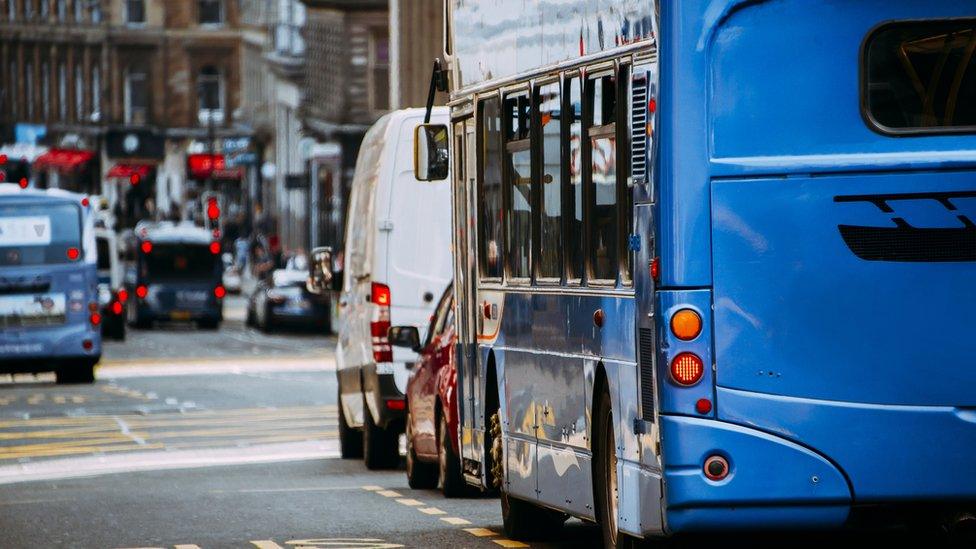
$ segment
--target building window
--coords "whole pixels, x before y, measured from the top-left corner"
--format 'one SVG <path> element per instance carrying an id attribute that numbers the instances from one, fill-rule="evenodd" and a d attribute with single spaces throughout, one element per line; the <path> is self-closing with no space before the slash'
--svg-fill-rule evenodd
<path id="1" fill-rule="evenodd" d="M 40 17 L 43 21 L 47 20 L 50 14 L 49 5 L 49 0 L 40 0 L 40 6 L 39 13 Z"/>
<path id="2" fill-rule="evenodd" d="M 84 102 L 84 76 L 82 66 L 77 64 L 74 71 L 74 91 L 75 113 L 76 122 L 84 122 L 85 115 Z"/>
<path id="3" fill-rule="evenodd" d="M 24 18 L 29 21 L 33 19 L 35 15 L 34 4 L 36 0 L 24 0 Z"/>
<path id="4" fill-rule="evenodd" d="M 90 16 L 91 23 L 96 24 L 101 23 L 102 19 L 101 0 L 95 0 L 91 5 L 90 9 L 91 11 L 91 18 Z"/>
<path id="5" fill-rule="evenodd" d="M 25 101 L 27 116 L 27 120 L 33 120 L 35 112 L 34 110 L 35 106 L 33 67 L 32 63 L 29 60 L 25 65 L 24 73 L 25 71 Z"/>
<path id="6" fill-rule="evenodd" d="M 125 75 L 124 106 L 124 121 L 128 124 L 143 124 L 147 123 L 148 100 L 148 75 L 144 70 L 130 68 Z"/>
<path id="7" fill-rule="evenodd" d="M 305 50 L 305 44 L 302 35 L 302 30 L 305 20 L 305 6 L 294 0 L 279 0 L 279 15 L 275 32 L 275 49 L 277 53 L 282 55 L 301 56 Z"/>
<path id="8" fill-rule="evenodd" d="M 222 0 L 198 0 L 198 20 L 201 25 L 222 25 L 224 20 L 223 8 L 223 4 Z"/>
<path id="9" fill-rule="evenodd" d="M 62 22 L 66 21 L 67 17 L 67 0 L 57 0 L 57 15 L 58 21 Z"/>
<path id="10" fill-rule="evenodd" d="M 58 109 L 59 119 L 64 122 L 67 118 L 68 112 L 67 83 L 67 69 L 64 62 L 60 62 L 58 68 Z"/>
<path id="11" fill-rule="evenodd" d="M 101 86 L 100 77 L 100 71 L 99 66 L 95 65 L 92 67 L 91 78 L 91 105 L 92 109 L 90 118 L 92 122 L 96 123 L 100 121 Z"/>
<path id="12" fill-rule="evenodd" d="M 389 38 L 388 29 L 375 29 L 370 38 L 369 72 L 370 82 L 370 109 L 374 111 L 384 111 L 389 109 L 390 88 L 389 83 Z"/>
<path id="13" fill-rule="evenodd" d="M 16 20 L 16 0 L 7 0 L 7 13 L 8 21 L 12 22 Z"/>
<path id="14" fill-rule="evenodd" d="M 9 66 L 9 91 L 10 89 L 9 97 L 11 108 L 11 112 L 14 118 L 16 119 L 19 113 L 18 104 L 18 89 L 17 84 L 18 82 L 17 65 L 15 61 L 10 61 Z"/>
<path id="15" fill-rule="evenodd" d="M 84 7 L 87 0 L 73 0 L 73 14 L 75 22 L 80 23 L 84 21 Z"/>
<path id="16" fill-rule="evenodd" d="M 144 0 L 125 0 L 125 22 L 128 24 L 145 24 L 145 4 Z"/>
<path id="17" fill-rule="evenodd" d="M 49 120 L 50 116 L 50 95 L 51 91 L 50 86 L 50 68 L 48 62 L 43 62 L 41 66 L 41 96 L 42 100 L 41 104 L 42 108 L 42 118 L 45 120 Z"/>
<path id="18" fill-rule="evenodd" d="M 198 76 L 198 83 L 199 106 L 198 119 L 201 124 L 220 124 L 224 123 L 223 80 L 221 72 L 215 66 L 204 66 Z"/>

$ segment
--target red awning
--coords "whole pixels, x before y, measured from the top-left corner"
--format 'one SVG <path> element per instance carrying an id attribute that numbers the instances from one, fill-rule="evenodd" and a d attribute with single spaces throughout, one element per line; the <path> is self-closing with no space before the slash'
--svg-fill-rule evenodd
<path id="1" fill-rule="evenodd" d="M 132 176 L 137 176 L 140 180 L 148 176 L 150 169 L 149 165 L 130 164 L 120 163 L 113 166 L 106 175 L 106 178 L 119 178 L 131 180 Z"/>
<path id="2" fill-rule="evenodd" d="M 76 171 L 93 159 L 95 155 L 94 151 L 61 149 L 52 149 L 36 158 L 33 165 L 35 169 L 40 170 L 52 169 L 64 173 L 68 173 Z"/>

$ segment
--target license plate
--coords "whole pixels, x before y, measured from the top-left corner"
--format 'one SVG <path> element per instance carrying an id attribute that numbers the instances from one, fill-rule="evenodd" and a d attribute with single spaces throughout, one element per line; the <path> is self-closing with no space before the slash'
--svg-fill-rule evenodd
<path id="1" fill-rule="evenodd" d="M 63 324 L 66 320 L 66 296 L 62 294 L 37 294 L 33 295 L 16 295 L 0 296 L 0 326 L 9 327 L 45 326 Z"/>
<path id="2" fill-rule="evenodd" d="M 189 320 L 192 316 L 190 312 L 184 311 L 175 311 L 170 313 L 171 320 Z"/>

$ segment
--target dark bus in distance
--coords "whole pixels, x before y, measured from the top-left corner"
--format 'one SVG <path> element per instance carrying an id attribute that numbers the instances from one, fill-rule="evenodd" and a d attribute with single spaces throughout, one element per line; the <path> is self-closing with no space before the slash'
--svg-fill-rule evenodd
<path id="1" fill-rule="evenodd" d="M 128 251 L 126 282 L 130 299 L 127 310 L 129 325 L 140 328 L 150 328 L 155 321 L 193 321 L 202 329 L 216 329 L 223 318 L 223 300 L 227 291 L 222 285 L 222 266 L 220 244 L 210 231 L 192 225 L 164 222 L 156 224 L 141 224 L 136 227 L 134 244 Z"/>

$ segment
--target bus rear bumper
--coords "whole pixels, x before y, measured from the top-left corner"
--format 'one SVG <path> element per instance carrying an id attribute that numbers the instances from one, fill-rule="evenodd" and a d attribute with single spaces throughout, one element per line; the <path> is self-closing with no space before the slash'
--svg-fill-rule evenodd
<path id="1" fill-rule="evenodd" d="M 92 329 L 88 323 L 73 322 L 62 326 L 46 328 L 34 328 L 22 330 L 11 330 L 0 332 L 0 373 L 27 373 L 54 370 L 53 364 L 84 362 L 96 363 L 102 352 L 101 336 L 99 332 Z"/>
<path id="2" fill-rule="evenodd" d="M 665 525 L 668 533 L 739 529 L 804 529 L 841 527 L 849 516 L 852 498 L 848 482 L 839 469 L 819 454 L 783 438 L 750 428 L 708 419 L 677 416 L 661 416 L 661 429 L 665 484 Z M 710 456 L 722 456 L 730 465 L 728 476 L 721 480 L 711 480 L 705 476 L 704 465 Z"/>

